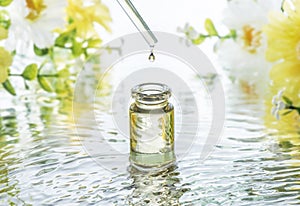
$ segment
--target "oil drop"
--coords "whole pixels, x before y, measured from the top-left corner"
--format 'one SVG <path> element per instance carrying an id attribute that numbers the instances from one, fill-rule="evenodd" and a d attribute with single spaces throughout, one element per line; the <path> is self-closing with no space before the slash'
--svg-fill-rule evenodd
<path id="1" fill-rule="evenodd" d="M 155 56 L 153 50 L 155 48 L 151 47 L 151 52 L 148 58 L 150 62 L 154 62 L 155 60 Z"/>

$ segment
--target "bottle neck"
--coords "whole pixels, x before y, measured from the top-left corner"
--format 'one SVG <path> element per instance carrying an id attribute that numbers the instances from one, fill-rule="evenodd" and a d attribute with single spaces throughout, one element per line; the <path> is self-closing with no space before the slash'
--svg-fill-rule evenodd
<path id="1" fill-rule="evenodd" d="M 160 109 L 168 105 L 168 100 L 171 95 L 171 91 L 170 89 L 167 85 L 156 83 L 147 83 L 135 86 L 132 90 L 132 96 L 135 100 L 135 103 L 137 107 L 144 109 Z"/>
<path id="2" fill-rule="evenodd" d="M 161 109 L 167 106 L 168 104 L 168 99 L 163 100 L 165 101 L 155 102 L 148 102 L 136 100 L 135 101 L 136 106 L 142 109 L 151 110 L 157 109 Z"/>

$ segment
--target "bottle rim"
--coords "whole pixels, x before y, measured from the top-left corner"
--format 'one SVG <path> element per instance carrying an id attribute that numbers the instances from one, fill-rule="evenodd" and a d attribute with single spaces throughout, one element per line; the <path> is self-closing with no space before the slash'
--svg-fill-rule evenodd
<path id="1" fill-rule="evenodd" d="M 137 85 L 131 89 L 131 93 L 132 97 L 133 98 L 138 102 L 143 104 L 152 105 L 159 104 L 163 102 L 166 102 L 171 96 L 171 90 L 167 85 L 160 83 L 145 83 Z"/>

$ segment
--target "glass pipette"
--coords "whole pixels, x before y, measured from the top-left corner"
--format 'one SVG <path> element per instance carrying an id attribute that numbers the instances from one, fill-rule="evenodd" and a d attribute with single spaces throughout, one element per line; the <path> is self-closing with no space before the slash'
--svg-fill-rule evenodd
<path id="1" fill-rule="evenodd" d="M 129 18 L 141 34 L 150 47 L 152 50 L 158 41 L 157 39 L 146 23 L 141 16 L 130 0 L 117 0 L 117 1 Z"/>

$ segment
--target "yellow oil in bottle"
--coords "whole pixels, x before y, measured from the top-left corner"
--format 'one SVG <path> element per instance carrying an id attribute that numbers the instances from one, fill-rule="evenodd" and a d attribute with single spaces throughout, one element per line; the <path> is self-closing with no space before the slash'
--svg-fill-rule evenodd
<path id="1" fill-rule="evenodd" d="M 171 95 L 171 90 L 166 85 L 155 83 L 147 83 L 136 86 L 132 90 L 132 96 L 135 100 L 131 105 L 129 110 L 130 120 L 130 160 L 133 166 L 144 168 L 162 167 L 163 166 L 168 165 L 175 161 L 174 146 L 174 108 L 172 104 L 167 101 Z"/>

